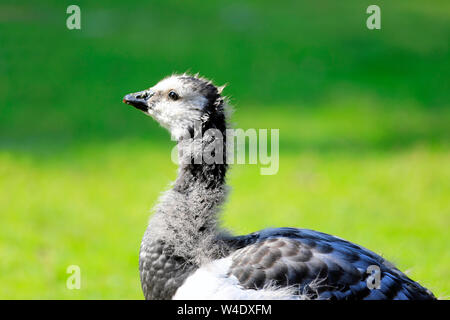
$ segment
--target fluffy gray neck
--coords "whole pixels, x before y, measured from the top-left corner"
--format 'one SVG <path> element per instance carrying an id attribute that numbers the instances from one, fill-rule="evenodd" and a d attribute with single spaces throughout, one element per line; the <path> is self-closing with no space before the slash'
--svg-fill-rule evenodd
<path id="1" fill-rule="evenodd" d="M 174 255 L 183 258 L 187 262 L 198 265 L 221 256 L 225 253 L 226 249 L 221 240 L 221 232 L 219 228 L 219 219 L 218 214 L 227 197 L 227 188 L 225 182 L 225 177 L 227 168 L 227 164 L 194 164 L 193 158 L 190 164 L 186 159 L 187 151 L 192 149 L 194 143 L 211 143 L 211 137 L 200 140 L 186 139 L 178 143 L 180 165 L 178 176 L 171 189 L 167 191 L 162 195 L 158 204 L 155 208 L 147 230 L 147 241 L 158 241 L 170 248 Z"/>

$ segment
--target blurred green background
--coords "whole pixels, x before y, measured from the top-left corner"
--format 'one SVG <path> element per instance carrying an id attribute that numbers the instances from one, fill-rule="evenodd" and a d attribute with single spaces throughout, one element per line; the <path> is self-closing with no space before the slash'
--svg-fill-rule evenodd
<path id="1" fill-rule="evenodd" d="M 450 296 L 450 207 L 450 107 L 450 51 L 450 1 L 347 1 L 181 1 L 18 1 L 2 0 L 0 4 L 0 299 L 142 299 L 138 271 L 138 250 L 152 205 L 176 174 L 176 166 L 169 160 L 173 143 L 167 133 L 149 118 L 120 102 L 124 94 L 146 88 L 173 72 L 196 71 L 220 84 L 229 83 L 225 91 L 235 108 L 233 121 L 238 128 L 280 128 L 280 169 L 277 175 L 261 176 L 257 165 L 234 165 L 228 180 L 233 189 L 224 213 L 224 225 L 241 234 L 268 227 L 289 226 L 315 229 L 354 241 L 381 254 L 440 297 Z M 366 9 L 371 3 L 381 6 L 382 29 L 371 31 L 366 28 Z M 66 29 L 66 7 L 72 3 L 81 7 L 82 30 Z M 81 268 L 82 282 L 80 291 L 66 289 L 66 267 L 77 264 Z"/>

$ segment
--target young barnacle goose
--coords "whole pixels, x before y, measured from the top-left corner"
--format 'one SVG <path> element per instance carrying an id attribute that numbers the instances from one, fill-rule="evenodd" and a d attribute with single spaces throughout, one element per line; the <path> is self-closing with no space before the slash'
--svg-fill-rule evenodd
<path id="1" fill-rule="evenodd" d="M 334 236 L 306 229 L 287 228 L 267 229 L 243 236 L 233 236 L 220 229 L 218 222 L 221 206 L 225 202 L 227 194 L 226 178 L 227 162 L 201 162 L 191 161 L 200 152 L 215 143 L 221 144 L 226 155 L 227 102 L 220 89 L 204 78 L 184 74 L 167 77 L 154 86 L 146 90 L 126 95 L 123 101 L 144 112 L 165 127 L 178 142 L 179 162 L 178 176 L 172 187 L 161 196 L 148 225 L 141 244 L 139 265 L 142 288 L 146 299 L 401 299 L 436 299 L 431 292 L 412 280 L 380 256 L 362 247 Z M 198 123 L 202 134 L 198 137 L 193 137 L 194 127 Z M 212 134 L 215 130 L 223 133 L 222 137 Z"/>

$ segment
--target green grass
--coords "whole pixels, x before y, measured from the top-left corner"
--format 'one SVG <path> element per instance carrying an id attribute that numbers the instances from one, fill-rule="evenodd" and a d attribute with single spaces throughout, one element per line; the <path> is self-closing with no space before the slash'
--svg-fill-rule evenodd
<path id="1" fill-rule="evenodd" d="M 142 299 L 138 271 L 138 248 L 152 207 L 159 195 L 175 177 L 176 166 L 169 161 L 172 144 L 167 134 L 147 117 L 121 103 L 122 95 L 147 87 L 165 75 L 190 69 L 229 85 L 226 91 L 236 109 L 233 120 L 238 128 L 280 128 L 280 170 L 275 176 L 261 176 L 257 165 L 234 165 L 228 178 L 233 190 L 224 211 L 223 225 L 241 234 L 267 227 L 288 226 L 316 229 L 354 241 L 386 257 L 441 297 L 449 298 L 450 238 L 450 130 L 450 66 L 449 62 L 450 12 L 449 1 L 377 1 L 382 9 L 382 30 L 372 32 L 365 29 L 365 9 L 372 1 L 323 1 L 319 3 L 291 1 L 283 5 L 273 1 L 223 2 L 206 1 L 125 2 L 78 1 L 82 11 L 82 31 L 69 31 L 65 27 L 67 1 L 52 0 L 19 4 L 14 1 L 2 1 L 0 10 L 0 299 Z M 66 290 L 66 267 L 79 264 L 82 274 L 82 290 Z"/>

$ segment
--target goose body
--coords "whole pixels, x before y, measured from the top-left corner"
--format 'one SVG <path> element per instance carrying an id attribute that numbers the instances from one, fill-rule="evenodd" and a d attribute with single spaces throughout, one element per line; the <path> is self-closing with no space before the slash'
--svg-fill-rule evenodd
<path id="1" fill-rule="evenodd" d="M 230 255 L 198 269 L 193 275 L 188 277 L 185 282 L 177 291 L 174 298 L 187 299 L 194 297 L 198 299 L 305 299 L 386 300 L 433 299 L 431 292 L 417 284 L 380 256 L 366 249 L 352 243 L 330 235 L 311 230 L 290 228 L 265 229 L 239 238 L 236 244 L 241 243 L 242 248 L 237 247 Z M 378 288 L 371 288 L 367 281 L 372 282 L 369 266 L 376 266 L 380 268 L 380 282 Z M 203 292 L 198 292 L 201 287 L 211 288 Z M 205 285 L 199 286 L 203 281 Z"/>
<path id="2" fill-rule="evenodd" d="M 184 74 L 168 77 L 149 89 L 125 96 L 124 101 L 151 116 L 167 129 L 178 142 L 180 165 L 177 179 L 169 190 L 160 197 L 143 238 L 140 251 L 139 266 L 142 289 L 146 299 L 275 299 L 400 300 L 421 300 L 436 299 L 431 292 L 412 280 L 380 256 L 360 246 L 334 236 L 307 229 L 285 228 L 267 229 L 244 236 L 234 236 L 219 227 L 219 212 L 227 196 L 226 175 L 227 163 L 196 163 L 192 160 L 195 156 L 193 145 L 198 144 L 204 148 L 218 142 L 217 136 L 208 133 L 213 129 L 223 133 L 226 128 L 226 101 L 221 95 L 221 90 L 205 79 Z M 197 140 L 192 137 L 194 123 L 200 123 L 202 136 Z M 226 150 L 225 134 L 220 142 Z"/>
<path id="3" fill-rule="evenodd" d="M 181 259 L 177 262 L 170 254 L 166 255 L 161 251 L 154 253 L 154 263 L 148 264 L 147 256 L 141 256 L 140 271 L 145 296 L 149 299 L 178 299 L 185 300 L 196 299 L 200 300 L 213 299 L 229 300 L 234 299 L 284 299 L 307 300 L 311 299 L 354 300 L 425 300 L 434 299 L 433 293 L 410 279 L 406 275 L 380 256 L 364 248 L 334 236 L 307 229 L 278 228 L 264 230 L 247 235 L 225 240 L 230 248 L 229 254 L 198 267 L 184 264 Z M 371 275 L 369 266 L 379 266 L 379 287 L 371 289 L 368 283 Z M 141 249 L 147 251 L 146 244 Z"/>

